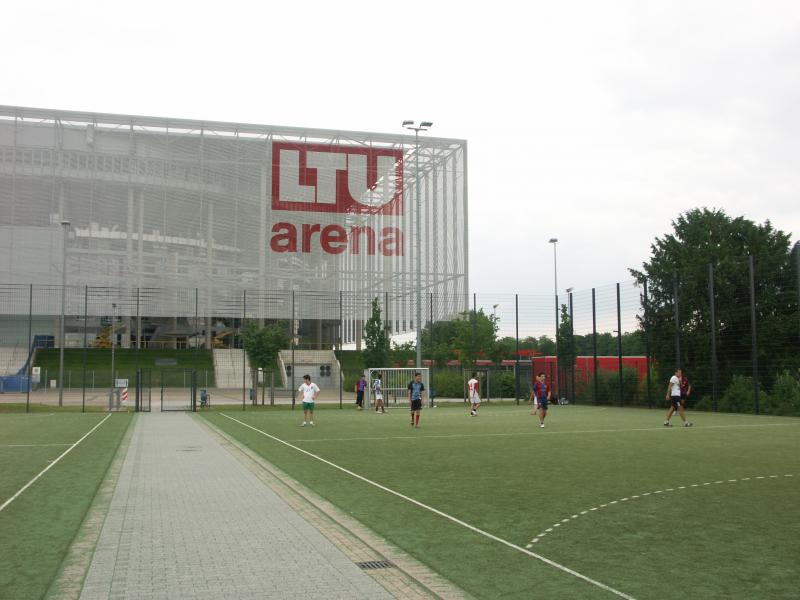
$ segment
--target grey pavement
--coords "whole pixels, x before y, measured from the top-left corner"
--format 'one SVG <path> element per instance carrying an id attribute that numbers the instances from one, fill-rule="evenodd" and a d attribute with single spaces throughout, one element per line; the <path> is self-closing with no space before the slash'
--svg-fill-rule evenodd
<path id="1" fill-rule="evenodd" d="M 81 600 L 129 599 L 322 598 L 389 598 L 393 597 L 291 508 L 217 441 L 210 431 L 187 413 L 155 413 L 138 415 L 133 436 L 81 594 Z"/>

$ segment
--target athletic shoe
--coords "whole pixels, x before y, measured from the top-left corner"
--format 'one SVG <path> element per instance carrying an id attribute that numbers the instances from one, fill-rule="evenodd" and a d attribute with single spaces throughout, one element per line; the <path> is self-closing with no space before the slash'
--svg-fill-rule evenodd
<path id="1" fill-rule="evenodd" d="M 544 423 L 541 423 L 540 426 L 540 428 L 544 428 L 545 427 Z"/>
<path id="2" fill-rule="evenodd" d="M 665 422 L 664 425 L 666 427 L 671 427 L 672 425 L 671 423 L 667 422 Z"/>
<path id="3" fill-rule="evenodd" d="M 693 423 L 688 421 L 684 423 L 684 427 L 692 427 L 693 425 Z"/>
<path id="4" fill-rule="evenodd" d="M 310 424 L 313 428 L 314 426 L 314 422 L 312 421 L 311 420 Z"/>
<path id="5" fill-rule="evenodd" d="M 308 424 L 304 421 L 301 426 L 304 427 Z"/>

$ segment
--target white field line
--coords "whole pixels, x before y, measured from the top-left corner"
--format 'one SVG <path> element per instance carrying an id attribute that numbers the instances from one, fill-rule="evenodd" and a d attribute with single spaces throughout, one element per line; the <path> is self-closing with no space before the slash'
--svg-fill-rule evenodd
<path id="1" fill-rule="evenodd" d="M 767 479 L 776 479 L 780 477 L 779 475 L 771 475 L 767 476 L 758 476 L 744 477 L 739 479 L 717 480 L 700 483 L 681 485 L 674 488 L 667 488 L 650 492 L 646 492 L 621 498 L 580 511 L 567 518 L 562 519 L 550 527 L 542 531 L 538 534 L 525 547 L 530 548 L 542 541 L 542 538 L 553 532 L 555 528 L 595 511 L 624 502 L 628 502 L 637 499 L 659 494 L 692 488 L 728 483 L 735 483 L 754 480 Z M 788 478 L 794 477 L 794 474 L 784 474 L 783 477 Z"/>
<path id="2" fill-rule="evenodd" d="M 0 448 L 19 448 L 42 447 L 63 446 L 67 446 L 72 445 L 69 443 L 49 443 L 45 444 L 4 444 L 0 445 Z"/>
<path id="3" fill-rule="evenodd" d="M 554 561 L 478 528 L 439 510 L 382 485 L 314 454 L 241 421 L 224 413 L 219 414 L 271 439 L 319 461 L 357 479 L 449 520 L 463 527 L 494 541 L 537 559 L 551 566 L 619 597 L 629 600 L 636 600 L 633 597 L 598 581 L 590 578 Z"/>
<path id="4" fill-rule="evenodd" d="M 602 433 L 616 433 L 654 431 L 668 432 L 683 429 L 679 427 L 667 428 L 661 425 L 657 427 L 617 429 L 601 429 L 557 431 L 550 430 L 542 431 L 537 427 L 535 431 L 494 433 L 424 435 L 394 436 L 358 437 L 342 438 L 320 438 L 310 439 L 296 438 L 289 441 L 300 442 L 359 441 L 372 441 L 410 439 L 432 439 L 498 437 L 560 435 Z M 793 423 L 775 423 L 732 425 L 716 425 L 687 428 L 696 431 L 700 429 L 704 430 L 715 429 L 733 429 L 767 427 L 781 427 L 800 426 L 800 421 Z"/>
<path id="5" fill-rule="evenodd" d="M 111 415 L 110 412 L 105 418 L 96 425 L 82 437 L 74 443 L 51 463 L 0 506 L 0 512 L 2 511 L 51 468 L 105 422 Z"/>

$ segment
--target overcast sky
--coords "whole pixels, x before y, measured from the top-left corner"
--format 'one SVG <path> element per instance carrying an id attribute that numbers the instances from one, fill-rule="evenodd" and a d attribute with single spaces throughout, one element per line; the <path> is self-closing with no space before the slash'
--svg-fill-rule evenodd
<path id="1" fill-rule="evenodd" d="M 677 214 L 697 206 L 719 207 L 762 223 L 766 218 L 797 241 L 800 231 L 800 3 L 795 1 L 529 2 L 420 2 L 291 1 L 275 2 L 25 2 L 5 3 L 0 48 L 0 103 L 36 107 L 398 133 L 403 119 L 432 120 L 436 136 L 466 139 L 469 145 L 470 287 L 477 292 L 553 293 L 552 237 L 558 237 L 559 288 L 583 289 L 631 279 L 626 269 L 647 260 L 652 239 L 666 233 Z"/>

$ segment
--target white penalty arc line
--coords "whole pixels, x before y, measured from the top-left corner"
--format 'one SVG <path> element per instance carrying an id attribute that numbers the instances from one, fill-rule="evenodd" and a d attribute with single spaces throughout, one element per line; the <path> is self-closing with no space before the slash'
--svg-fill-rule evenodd
<path id="1" fill-rule="evenodd" d="M 34 483 L 86 438 L 104 423 L 112 414 L 108 414 L 107 416 L 77 441 L 73 444 L 18 491 L 1 505 L 0 506 L 0 513 L 9 505 Z"/>
<path id="2" fill-rule="evenodd" d="M 554 561 L 469 524 L 455 517 L 391 489 L 294 445 L 239 420 L 224 413 L 219 414 L 243 426 L 334 468 L 357 479 L 449 520 L 463 527 L 494 541 L 537 559 L 553 567 L 617 596 L 629 600 L 636 600 L 635 598 L 607 585 L 588 577 Z"/>

